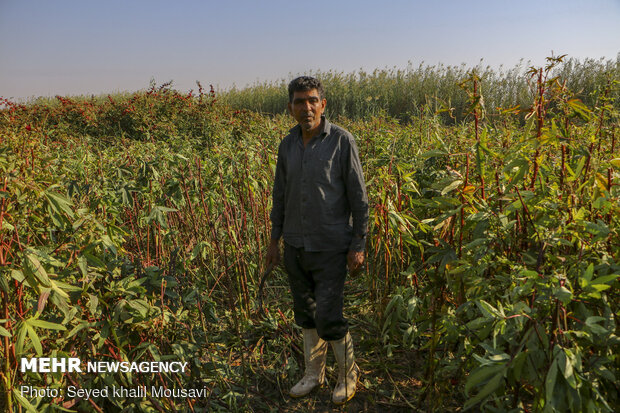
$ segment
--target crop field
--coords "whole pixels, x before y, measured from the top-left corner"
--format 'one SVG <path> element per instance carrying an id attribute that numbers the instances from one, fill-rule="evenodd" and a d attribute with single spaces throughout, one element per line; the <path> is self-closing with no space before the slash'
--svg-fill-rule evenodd
<path id="1" fill-rule="evenodd" d="M 0 104 L 0 410 L 19 412 L 266 412 L 331 411 L 330 395 L 336 376 L 332 353 L 328 355 L 327 384 L 303 399 L 290 399 L 287 391 L 303 374 L 302 330 L 295 325 L 286 275 L 279 267 L 267 278 L 259 307 L 259 289 L 270 232 L 271 192 L 279 142 L 295 123 L 277 107 L 285 107 L 286 95 L 279 83 L 219 94 L 201 88 L 187 94 L 153 82 L 148 90 L 107 96 L 42 98 L 22 105 L 3 98 Z M 337 411 L 611 412 L 620 410 L 620 340 L 618 336 L 620 257 L 620 63 L 581 65 L 549 57 L 547 66 L 499 75 L 491 71 L 427 69 L 413 73 L 380 72 L 367 76 L 325 74 L 330 118 L 355 134 L 368 188 L 370 215 L 365 271 L 346 280 L 345 308 L 362 374 L 356 397 Z M 188 363 L 184 374 L 120 372 L 22 372 L 19 360 L 34 357 L 78 358 L 87 361 L 180 361 Z M 202 393 L 165 397 L 151 392 L 133 397 L 73 397 L 67 390 L 114 388 L 202 389 Z M 22 385 L 47 390 L 47 394 L 23 392 Z M 445 89 L 427 85 L 432 78 Z"/>

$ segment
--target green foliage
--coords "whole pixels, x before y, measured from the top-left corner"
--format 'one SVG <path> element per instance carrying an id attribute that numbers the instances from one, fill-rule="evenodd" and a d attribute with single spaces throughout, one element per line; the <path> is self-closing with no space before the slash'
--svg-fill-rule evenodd
<path id="1" fill-rule="evenodd" d="M 530 64 L 522 62 L 511 68 L 493 68 L 480 64 L 473 68 L 464 66 L 426 65 L 422 62 L 417 68 L 410 63 L 405 69 L 393 68 L 377 69 L 370 73 L 363 70 L 350 73 L 329 71 L 325 72 L 317 71 L 309 74 L 321 79 L 326 88 L 328 114 L 333 117 L 341 116 L 359 120 L 383 114 L 405 121 L 409 121 L 430 114 L 438 114 L 444 123 L 459 123 L 466 117 L 470 110 L 470 101 L 459 85 L 472 69 L 478 73 L 483 86 L 481 103 L 485 106 L 491 119 L 506 113 L 517 113 L 526 114 L 535 96 L 526 75 Z M 566 81 L 567 88 L 576 92 L 578 97 L 588 107 L 592 107 L 606 83 L 606 73 L 611 73 L 618 79 L 620 72 L 620 60 L 602 60 L 586 59 L 582 61 L 573 58 L 563 61 L 554 71 L 554 75 Z M 272 114 L 285 113 L 288 97 L 287 86 L 290 79 L 259 83 L 242 89 L 232 88 L 222 92 L 221 99 L 235 109 L 246 109 Z M 618 109 L 618 90 L 613 97 Z"/>
<path id="2" fill-rule="evenodd" d="M 89 401 L 21 396 L 17 389 L 22 384 L 60 388 L 153 385 L 208 388 L 205 399 L 98 399 L 93 402 L 104 411 L 277 411 L 303 360 L 283 272 L 276 270 L 265 291 L 266 315 L 258 314 L 256 295 L 269 231 L 270 196 L 278 144 L 292 125 L 289 118 L 234 110 L 218 102 L 213 94 L 181 95 L 168 86 L 129 95 L 98 98 L 61 98 L 21 106 L 8 102 L 0 113 L 0 276 L 3 400 L 16 411 L 93 410 Z M 464 121 L 448 126 L 441 122 L 447 112 L 418 105 L 411 122 L 402 125 L 387 108 L 365 107 L 362 99 L 351 103 L 363 120 L 339 119 L 357 138 L 367 183 L 371 209 L 366 273 L 348 286 L 356 306 L 348 306 L 355 335 L 361 336 L 359 356 L 371 367 L 374 359 L 383 360 L 362 382 L 364 402 L 427 410 L 518 411 L 615 411 L 618 406 L 618 304 L 620 195 L 617 132 L 617 72 L 612 70 L 589 100 L 579 99 L 564 82 L 562 58 L 553 58 L 547 67 L 529 71 L 534 90 L 523 126 L 512 110 L 489 112 L 489 75 L 453 70 L 443 78 L 435 71 L 417 73 L 420 83 L 448 102 L 441 81 L 463 94 Z M 19 358 L 38 355 L 99 360 L 182 360 L 190 363 L 190 373 L 184 376 L 119 373 L 90 375 L 20 373 L 16 368 Z M 329 87 L 338 95 L 385 93 L 378 101 L 398 102 L 399 95 L 390 94 L 391 74 L 377 72 L 354 80 L 335 74 Z M 400 382 L 394 372 L 411 366 Z M 403 73 L 402 91 L 412 93 Z"/>

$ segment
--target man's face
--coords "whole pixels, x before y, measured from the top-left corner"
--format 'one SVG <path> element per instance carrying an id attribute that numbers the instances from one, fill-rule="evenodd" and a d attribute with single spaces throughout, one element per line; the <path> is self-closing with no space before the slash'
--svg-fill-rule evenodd
<path id="1" fill-rule="evenodd" d="M 294 91 L 292 102 L 289 102 L 288 107 L 290 113 L 305 131 L 311 131 L 319 127 L 321 122 L 321 117 L 324 112 L 326 105 L 326 99 L 321 99 L 317 89 L 313 89 L 306 91 Z"/>

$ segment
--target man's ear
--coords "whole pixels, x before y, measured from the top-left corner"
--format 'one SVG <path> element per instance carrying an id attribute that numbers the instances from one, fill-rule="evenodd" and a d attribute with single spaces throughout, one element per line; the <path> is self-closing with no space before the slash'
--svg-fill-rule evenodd
<path id="1" fill-rule="evenodd" d="M 290 101 L 287 105 L 288 111 L 291 116 L 293 115 L 292 106 L 291 102 Z"/>

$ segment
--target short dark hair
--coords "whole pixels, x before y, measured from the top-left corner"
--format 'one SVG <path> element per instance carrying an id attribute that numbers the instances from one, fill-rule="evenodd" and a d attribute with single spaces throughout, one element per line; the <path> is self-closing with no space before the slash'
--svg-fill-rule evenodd
<path id="1" fill-rule="evenodd" d="M 294 92 L 299 91 L 308 91 L 314 89 L 318 91 L 320 99 L 324 99 L 325 95 L 324 88 L 320 80 L 312 77 L 306 76 L 301 76 L 294 79 L 289 83 L 288 87 L 289 99 L 289 103 L 292 103 Z"/>

